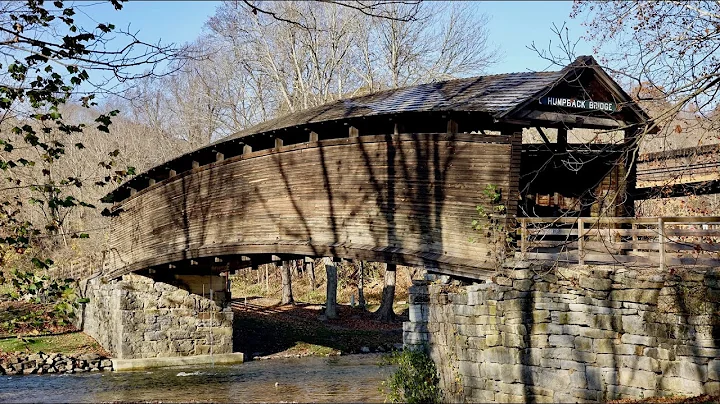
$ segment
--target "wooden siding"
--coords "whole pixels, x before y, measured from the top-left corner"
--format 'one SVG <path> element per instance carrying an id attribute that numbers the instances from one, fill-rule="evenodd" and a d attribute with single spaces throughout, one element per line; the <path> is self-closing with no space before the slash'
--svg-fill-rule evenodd
<path id="1" fill-rule="evenodd" d="M 476 205 L 487 203 L 483 190 L 490 183 L 512 196 L 518 185 L 511 186 L 510 178 L 517 175 L 509 137 L 469 134 L 404 134 L 391 136 L 370 136 L 327 140 L 294 145 L 246 154 L 194 169 L 150 186 L 116 206 L 110 248 L 106 257 L 105 269 L 113 277 L 129 272 L 194 258 L 242 254 L 290 254 L 372 260 L 429 267 L 448 274 L 479 277 L 495 267 L 487 240 L 471 229 L 471 221 L 477 217 Z"/>

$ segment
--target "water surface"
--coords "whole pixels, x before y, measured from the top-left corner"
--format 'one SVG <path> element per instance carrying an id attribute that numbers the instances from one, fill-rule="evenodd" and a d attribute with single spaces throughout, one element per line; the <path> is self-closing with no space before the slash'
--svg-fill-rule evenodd
<path id="1" fill-rule="evenodd" d="M 203 402 L 382 402 L 384 398 L 379 389 L 382 381 L 394 370 L 390 366 L 378 366 L 380 355 L 354 355 L 318 358 L 313 357 L 256 361 L 227 366 L 202 366 L 165 368 L 134 372 L 111 372 L 53 375 L 0 376 L 0 402 L 103 402 L 126 401 Z"/>

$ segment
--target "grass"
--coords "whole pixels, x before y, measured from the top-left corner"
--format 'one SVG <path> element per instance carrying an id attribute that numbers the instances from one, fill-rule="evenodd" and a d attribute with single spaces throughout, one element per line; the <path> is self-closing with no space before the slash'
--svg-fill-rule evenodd
<path id="1" fill-rule="evenodd" d="M 292 347 L 286 351 L 289 355 L 314 356 L 326 356 L 338 354 L 338 350 L 328 347 L 299 341 Z"/>
<path id="2" fill-rule="evenodd" d="M 0 353 L 36 352 L 55 353 L 59 353 L 75 355 L 89 353 L 97 353 L 109 356 L 97 342 L 89 336 L 81 332 L 76 332 L 59 335 L 36 337 L 29 336 L 8 338 L 0 339 Z"/>

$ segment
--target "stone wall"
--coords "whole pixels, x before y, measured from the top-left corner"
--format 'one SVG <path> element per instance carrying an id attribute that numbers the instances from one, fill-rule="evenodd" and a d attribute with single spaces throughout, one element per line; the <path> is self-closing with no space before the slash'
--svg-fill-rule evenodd
<path id="1" fill-rule="evenodd" d="M 464 286 L 416 281 L 410 292 L 410 321 L 404 324 L 404 342 L 407 348 L 428 348 L 441 374 L 441 385 L 448 401 L 543 402 L 597 402 L 619 398 L 643 398 L 666 395 L 720 394 L 720 269 L 672 268 L 662 273 L 648 268 L 636 269 L 583 266 L 552 268 L 526 265 L 524 269 L 506 269 L 498 272 L 491 282 Z"/>
<path id="2" fill-rule="evenodd" d="M 123 276 L 121 280 L 115 280 L 105 283 L 99 278 L 85 280 L 80 283 L 81 294 L 89 299 L 78 317 L 79 327 L 95 339 L 116 358 L 123 359 L 200 355 L 212 353 L 221 354 L 232 352 L 232 329 L 233 315 L 230 307 L 224 308 L 215 302 L 165 283 L 155 281 L 147 277 L 132 274 Z"/>
<path id="3" fill-rule="evenodd" d="M 74 356 L 57 353 L 46 354 L 42 352 L 34 353 L 25 352 L 21 353 L 10 354 L 0 358 L 0 375 L 19 375 L 65 373 L 67 374 L 88 372 L 107 371 L 113 370 L 113 364 L 111 360 L 96 354 L 82 354 Z"/>

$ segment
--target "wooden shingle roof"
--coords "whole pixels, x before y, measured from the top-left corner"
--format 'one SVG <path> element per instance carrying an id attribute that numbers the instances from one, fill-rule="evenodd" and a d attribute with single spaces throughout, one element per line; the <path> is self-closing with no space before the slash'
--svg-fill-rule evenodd
<path id="1" fill-rule="evenodd" d="M 564 71 L 554 72 L 529 72 L 501 74 L 443 81 L 393 89 L 336 101 L 290 114 L 264 122 L 222 139 L 219 142 L 294 126 L 345 119 L 408 112 L 452 111 L 471 112 L 486 112 L 493 115 L 501 115 L 554 83 L 563 77 Z"/>

